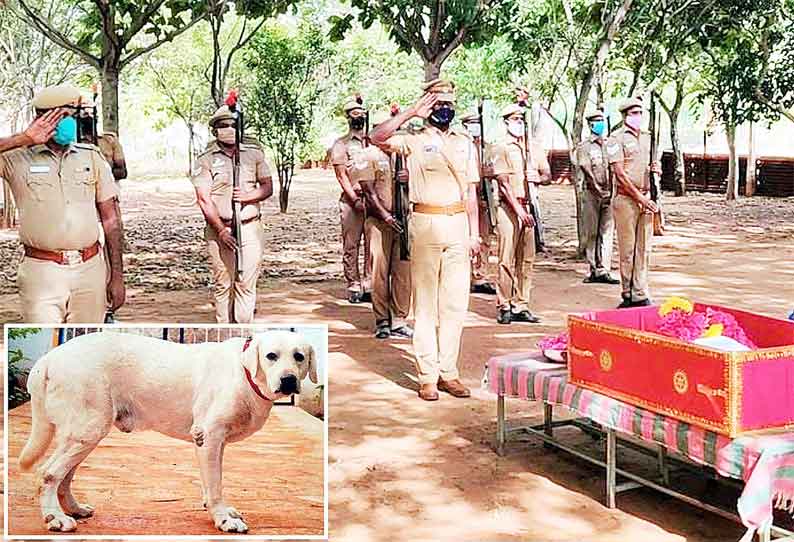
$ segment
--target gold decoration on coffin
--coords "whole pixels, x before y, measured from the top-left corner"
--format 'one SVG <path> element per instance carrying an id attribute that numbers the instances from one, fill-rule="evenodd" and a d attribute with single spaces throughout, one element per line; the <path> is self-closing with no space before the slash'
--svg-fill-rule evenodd
<path id="1" fill-rule="evenodd" d="M 571 377 L 570 370 L 573 359 L 569 360 L 569 382 L 618 399 L 625 402 L 629 402 L 652 411 L 671 416 L 733 438 L 738 436 L 775 433 L 794 429 L 794 420 L 772 426 L 755 427 L 751 429 L 741 428 L 741 411 L 743 388 L 741 373 L 743 364 L 779 359 L 789 357 L 794 358 L 794 345 L 762 349 L 748 352 L 726 352 L 709 349 L 694 344 L 686 343 L 651 332 L 630 329 L 616 325 L 597 322 L 574 315 L 568 315 L 568 330 L 574 326 L 630 340 L 635 343 L 661 346 L 670 350 L 690 353 L 719 360 L 723 363 L 723 388 L 714 389 L 700 384 L 696 388 L 701 394 L 724 398 L 724 405 L 722 421 L 718 422 L 683 412 L 677 409 L 662 405 L 591 382 Z M 569 351 L 580 350 L 569 344 Z"/>
<path id="2" fill-rule="evenodd" d="M 604 372 L 609 372 L 612 368 L 613 364 L 613 360 L 612 356 L 609 351 L 603 350 L 599 357 L 599 364 L 601 368 Z"/>
<path id="3" fill-rule="evenodd" d="M 673 378 L 673 387 L 676 392 L 682 395 L 688 391 L 689 386 L 688 379 L 687 375 L 685 371 L 679 369 L 674 373 Z"/>

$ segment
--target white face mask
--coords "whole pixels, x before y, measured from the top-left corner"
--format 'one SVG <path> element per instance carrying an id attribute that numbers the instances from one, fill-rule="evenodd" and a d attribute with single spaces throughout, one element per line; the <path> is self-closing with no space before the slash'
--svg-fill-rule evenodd
<path id="1" fill-rule="evenodd" d="M 217 138 L 220 142 L 231 145 L 235 144 L 235 139 L 236 131 L 234 127 L 227 127 L 223 128 L 217 128 Z"/>
<path id="2" fill-rule="evenodd" d="M 519 138 L 524 137 L 524 125 L 523 121 L 509 121 L 507 124 L 507 129 L 508 133 L 514 137 Z"/>
<path id="3" fill-rule="evenodd" d="M 467 124 L 466 127 L 467 130 L 472 137 L 477 138 L 481 137 L 481 128 L 480 124 L 476 123 L 471 123 L 473 124 Z"/>

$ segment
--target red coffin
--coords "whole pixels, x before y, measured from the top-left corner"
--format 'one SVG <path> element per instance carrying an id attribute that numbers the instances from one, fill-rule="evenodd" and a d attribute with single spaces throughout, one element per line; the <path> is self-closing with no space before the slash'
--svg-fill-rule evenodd
<path id="1" fill-rule="evenodd" d="M 660 320 L 657 307 L 599 311 L 567 317 L 570 336 L 568 351 L 569 381 L 605 395 L 732 437 L 751 432 L 794 429 L 794 322 L 772 318 L 713 305 L 695 304 L 695 311 L 704 311 L 709 307 L 732 314 L 759 349 L 748 352 L 724 352 L 684 342 L 649 331 L 656 329 Z"/>

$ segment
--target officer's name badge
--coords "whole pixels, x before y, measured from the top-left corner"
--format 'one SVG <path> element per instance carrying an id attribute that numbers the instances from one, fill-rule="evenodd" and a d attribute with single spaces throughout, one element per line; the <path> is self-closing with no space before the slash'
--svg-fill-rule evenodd
<path id="1" fill-rule="evenodd" d="M 437 153 L 439 148 L 435 145 L 429 144 L 424 146 L 423 151 L 426 153 Z"/>
<path id="2" fill-rule="evenodd" d="M 223 166 L 223 160 L 219 158 L 217 158 L 212 162 L 212 166 L 210 167 L 218 167 Z"/>
<path id="3" fill-rule="evenodd" d="M 31 165 L 29 169 L 30 174 L 31 173 L 49 173 L 51 168 L 47 165 Z"/>
<path id="4" fill-rule="evenodd" d="M 611 144 L 607 146 L 607 150 L 608 154 L 612 155 L 617 153 L 619 149 L 619 145 L 617 144 Z"/>

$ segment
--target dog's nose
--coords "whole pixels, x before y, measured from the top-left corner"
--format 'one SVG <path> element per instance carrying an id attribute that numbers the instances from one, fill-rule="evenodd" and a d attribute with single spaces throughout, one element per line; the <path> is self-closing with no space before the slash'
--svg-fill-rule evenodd
<path id="1" fill-rule="evenodd" d="M 281 377 L 280 382 L 280 387 L 279 391 L 284 394 L 289 395 L 297 392 L 298 386 L 298 378 L 294 375 L 286 375 Z"/>

